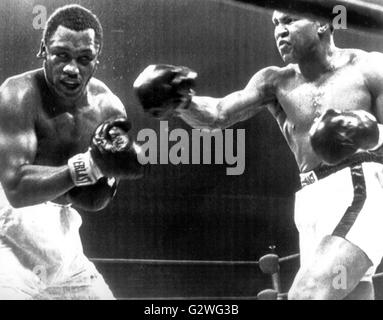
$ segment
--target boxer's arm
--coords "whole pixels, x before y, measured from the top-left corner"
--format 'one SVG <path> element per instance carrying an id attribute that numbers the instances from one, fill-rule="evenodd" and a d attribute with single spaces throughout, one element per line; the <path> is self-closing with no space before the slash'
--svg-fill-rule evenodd
<path id="1" fill-rule="evenodd" d="M 188 108 L 182 109 L 177 109 L 178 116 L 190 125 L 197 128 L 226 128 L 238 122 L 246 120 L 250 118 L 260 111 L 264 106 L 275 99 L 276 82 L 279 74 L 277 67 L 268 67 L 255 74 L 244 89 L 230 94 L 222 98 L 214 98 L 210 97 L 194 96 L 191 103 Z"/>
<path id="2" fill-rule="evenodd" d="M 100 108 L 103 113 L 102 118 L 106 119 L 118 117 L 127 117 L 126 109 L 119 97 L 113 93 L 107 85 L 101 81 L 95 78 L 92 78 L 92 84 L 96 89 L 94 93 L 99 95 L 100 104 Z"/>
<path id="3" fill-rule="evenodd" d="M 367 58 L 362 65 L 362 71 L 364 74 L 368 88 L 370 92 L 372 99 L 372 112 L 376 118 L 378 122 L 379 132 L 379 142 L 377 147 L 383 146 L 383 54 L 379 52 L 372 52 L 367 54 Z"/>
<path id="4" fill-rule="evenodd" d="M 376 52 L 372 52 L 367 54 L 367 58 L 361 66 L 363 72 L 366 80 L 366 83 L 371 94 L 372 100 L 372 112 L 376 117 L 379 123 L 383 123 L 383 54 Z"/>
<path id="5" fill-rule="evenodd" d="M 51 200 L 63 194 L 74 186 L 69 174 L 68 166 L 54 167 L 33 165 L 36 154 L 38 141 L 35 133 L 34 124 L 34 114 L 32 105 L 24 105 L 19 99 L 17 94 L 21 95 L 15 83 L 5 83 L 0 89 L 0 161 L 1 165 L 0 176 L 0 180 L 9 201 L 15 207 L 27 206 Z"/>

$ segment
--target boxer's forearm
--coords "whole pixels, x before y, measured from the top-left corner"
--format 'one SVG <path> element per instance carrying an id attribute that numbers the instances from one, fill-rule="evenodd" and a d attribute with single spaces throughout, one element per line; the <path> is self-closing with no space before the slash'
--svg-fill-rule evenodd
<path id="1" fill-rule="evenodd" d="M 8 199 L 12 206 L 17 207 L 21 207 L 33 205 L 44 202 L 53 200 L 62 195 L 72 188 L 73 188 L 74 184 L 71 178 L 68 167 L 67 165 L 57 167 L 30 165 L 22 165 L 17 172 L 17 176 L 7 183 L 4 183 L 4 188 Z"/>
<path id="2" fill-rule="evenodd" d="M 206 128 L 213 129 L 219 127 L 218 121 L 220 114 L 218 106 L 220 99 L 215 98 L 207 97 L 194 96 L 190 105 L 186 108 L 177 109 L 177 115 L 182 119 L 188 124 L 194 128 L 200 128 L 198 129 Z"/>
<path id="3" fill-rule="evenodd" d="M 256 92 L 255 88 L 252 94 L 248 95 L 245 90 L 234 92 L 220 99 L 216 98 L 196 96 L 193 97 L 192 102 L 187 108 L 178 110 L 178 116 L 191 126 L 195 128 L 224 129 L 233 125 L 238 122 L 246 120 L 250 118 L 260 111 L 265 103 L 259 94 L 253 93 Z"/>

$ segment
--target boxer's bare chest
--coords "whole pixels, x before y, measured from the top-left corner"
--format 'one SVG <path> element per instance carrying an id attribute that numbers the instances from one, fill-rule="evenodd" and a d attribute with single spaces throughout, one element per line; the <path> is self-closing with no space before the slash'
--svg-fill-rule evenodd
<path id="1" fill-rule="evenodd" d="M 362 110 L 371 111 L 372 97 L 365 84 L 365 80 L 360 72 L 355 68 L 348 66 L 332 72 L 330 72 L 317 81 L 308 82 L 301 79 L 297 76 L 286 81 L 279 88 L 277 95 L 278 103 L 273 111 L 279 126 L 291 149 L 294 154 L 299 167 L 302 171 L 318 166 L 319 160 L 312 150 L 309 138 L 309 131 L 313 123 L 315 118 L 319 117 L 324 111 L 329 109 L 348 110 Z"/>
<path id="2" fill-rule="evenodd" d="M 42 103 L 38 109 L 38 115 L 35 124 L 35 131 L 38 143 L 35 164 L 56 165 L 61 165 L 65 163 L 69 157 L 76 153 L 82 152 L 86 151 L 93 133 L 97 125 L 103 120 L 99 108 L 97 104 L 86 105 L 67 111 L 56 111 L 53 105 L 43 105 Z"/>
<path id="3" fill-rule="evenodd" d="M 335 72 L 331 72 L 320 79 L 312 82 L 303 81 L 299 79 L 292 79 L 279 89 L 279 93 L 278 100 L 285 114 L 285 118 L 282 124 L 286 127 L 286 133 L 293 135 L 307 134 L 314 120 L 326 110 L 330 109 L 347 110 L 364 110 L 371 111 L 372 97 L 365 84 L 365 80 L 361 74 L 355 68 L 349 67 L 345 67 Z"/>

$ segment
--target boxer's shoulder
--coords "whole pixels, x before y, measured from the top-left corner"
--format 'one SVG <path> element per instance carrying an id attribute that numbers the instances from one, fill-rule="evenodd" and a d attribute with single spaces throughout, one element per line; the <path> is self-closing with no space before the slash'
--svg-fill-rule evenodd
<path id="1" fill-rule="evenodd" d="M 295 76 L 296 72 L 296 67 L 294 64 L 290 64 L 282 67 L 276 66 L 269 66 L 260 70 L 259 73 L 261 73 L 267 80 L 271 80 L 278 81 Z"/>
<path id="2" fill-rule="evenodd" d="M 370 73 L 370 72 L 374 73 L 375 72 L 383 69 L 382 64 L 383 66 L 383 54 L 379 52 L 368 52 L 363 50 L 357 49 L 340 49 L 341 54 L 346 60 L 346 64 L 356 67 L 362 72 L 366 74 Z"/>
<path id="3" fill-rule="evenodd" d="M 269 66 L 262 69 L 255 74 L 251 79 L 248 87 L 255 86 L 262 89 L 271 94 L 275 94 L 279 87 L 288 80 L 295 77 L 296 71 L 293 65 L 289 65 L 284 67 L 273 66 Z"/>
<path id="4" fill-rule="evenodd" d="M 299 81 L 298 78 L 299 75 L 298 66 L 294 64 L 288 64 L 288 65 L 281 67 L 272 66 L 267 68 L 263 69 L 265 75 L 265 79 L 269 86 L 273 88 L 275 93 L 278 94 L 279 91 L 287 86 L 290 87 L 292 83 Z"/>
<path id="5" fill-rule="evenodd" d="M 99 79 L 92 77 L 89 82 L 88 85 L 88 92 L 89 92 L 93 95 L 107 95 L 112 94 L 112 92 L 104 82 Z"/>
<path id="6" fill-rule="evenodd" d="M 97 105 L 103 110 L 111 114 L 111 116 L 125 115 L 125 109 L 123 104 L 119 98 L 112 92 L 104 82 L 96 78 L 91 78 L 88 85 L 88 93 L 89 91 L 91 101 L 93 101 L 93 105 Z"/>
<path id="7" fill-rule="evenodd" d="M 270 76 L 272 80 L 274 80 L 277 85 L 280 85 L 288 81 L 295 79 L 298 73 L 299 73 L 297 64 L 288 64 L 288 65 L 281 67 L 269 67 Z"/>
<path id="8" fill-rule="evenodd" d="M 355 63 L 360 67 L 361 71 L 367 75 L 367 76 L 371 74 L 372 75 L 383 72 L 383 54 L 379 52 L 363 52 L 359 54 L 358 53 Z"/>
<path id="9" fill-rule="evenodd" d="M 20 74 L 7 78 L 2 84 L 0 88 L 0 107 L 3 112 L 5 108 L 6 109 L 10 109 L 11 113 L 18 112 L 16 111 L 21 110 L 26 116 L 27 110 L 32 111 L 31 105 L 34 105 L 38 98 L 40 94 L 40 90 L 38 90 L 38 86 L 37 77 L 41 70 L 37 69 Z"/>
<path id="10" fill-rule="evenodd" d="M 373 96 L 380 96 L 382 92 L 383 88 L 383 54 L 379 52 L 369 52 L 358 50 L 355 54 L 354 64 L 361 74 L 368 89 L 372 92 Z"/>
<path id="11" fill-rule="evenodd" d="M 13 98 L 17 98 L 21 99 L 27 94 L 31 94 L 36 88 L 36 82 L 37 76 L 39 73 L 39 69 L 33 70 L 20 74 L 12 76 L 6 79 L 2 84 L 0 88 L 0 94 L 4 97 Z"/>

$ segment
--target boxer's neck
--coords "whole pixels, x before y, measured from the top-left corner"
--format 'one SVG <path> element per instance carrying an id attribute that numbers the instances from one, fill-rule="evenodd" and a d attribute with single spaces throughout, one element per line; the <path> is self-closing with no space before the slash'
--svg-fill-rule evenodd
<path id="1" fill-rule="evenodd" d="M 299 69 L 303 77 L 310 81 L 314 81 L 321 77 L 324 74 L 328 72 L 333 71 L 335 67 L 334 62 L 337 50 L 332 40 L 328 42 L 321 43 L 312 50 L 305 56 L 301 58 L 298 62 Z"/>
<path id="2" fill-rule="evenodd" d="M 88 94 L 87 85 L 85 88 L 84 92 L 78 97 L 74 99 L 67 98 L 60 96 L 55 92 L 54 85 L 49 82 L 46 76 L 45 78 L 49 92 L 52 97 L 54 101 L 54 105 L 52 105 L 52 106 L 54 113 L 58 113 L 67 112 L 73 113 L 78 109 L 85 106 L 88 106 Z"/>

